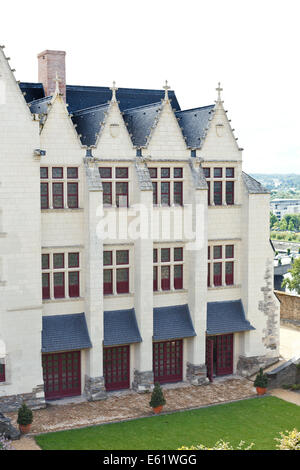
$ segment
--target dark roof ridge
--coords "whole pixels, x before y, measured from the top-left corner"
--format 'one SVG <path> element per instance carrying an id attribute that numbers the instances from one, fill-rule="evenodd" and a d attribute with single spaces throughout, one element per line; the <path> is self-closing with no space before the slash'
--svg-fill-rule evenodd
<path id="1" fill-rule="evenodd" d="M 183 110 L 179 110 L 174 113 L 176 114 L 188 112 L 210 108 L 210 107 L 212 108 L 216 105 L 207 105 L 205 106 L 194 108 Z"/>
<path id="2" fill-rule="evenodd" d="M 162 101 L 157 102 L 151 103 L 145 105 L 137 106 L 139 107 L 128 108 L 122 111 L 123 113 L 127 113 L 137 111 L 142 109 L 149 108 L 154 106 L 158 106 L 162 105 Z"/>
<path id="3" fill-rule="evenodd" d="M 78 110 L 75 111 L 74 110 L 72 114 L 77 116 L 81 114 L 83 114 L 101 109 L 109 106 L 109 103 L 105 103 L 101 104 Z"/>

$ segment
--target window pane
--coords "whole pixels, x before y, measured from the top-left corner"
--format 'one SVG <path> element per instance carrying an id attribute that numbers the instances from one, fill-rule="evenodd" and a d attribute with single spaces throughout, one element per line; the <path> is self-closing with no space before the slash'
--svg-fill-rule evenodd
<path id="1" fill-rule="evenodd" d="M 148 168 L 149 172 L 151 178 L 157 178 L 157 168 Z"/>
<path id="2" fill-rule="evenodd" d="M 174 248 L 174 261 L 182 261 L 183 259 L 183 248 Z"/>
<path id="3" fill-rule="evenodd" d="M 79 267 L 79 253 L 68 253 L 68 267 L 71 268 L 75 267 Z"/>
<path id="4" fill-rule="evenodd" d="M 203 168 L 204 176 L 207 178 L 211 177 L 210 176 L 210 168 Z"/>
<path id="5" fill-rule="evenodd" d="M 40 188 L 41 186 L 41 209 L 48 209 L 49 207 L 48 189 L 48 183 L 41 183 Z"/>
<path id="6" fill-rule="evenodd" d="M 73 271 L 69 272 L 69 297 L 79 297 L 79 272 L 71 272 Z"/>
<path id="7" fill-rule="evenodd" d="M 226 258 L 233 258 L 234 256 L 234 246 L 232 245 L 226 245 L 225 249 L 226 253 Z"/>
<path id="8" fill-rule="evenodd" d="M 170 178 L 170 168 L 161 168 L 161 178 Z"/>
<path id="9" fill-rule="evenodd" d="M 183 287 L 183 266 L 181 265 L 175 265 L 174 268 L 174 289 L 182 289 Z"/>
<path id="10" fill-rule="evenodd" d="M 161 286 L 162 290 L 170 290 L 170 267 L 168 266 L 162 266 L 161 269 Z"/>
<path id="11" fill-rule="evenodd" d="M 0 382 L 5 382 L 6 378 L 5 380 L 5 366 L 4 364 L 0 364 Z"/>
<path id="12" fill-rule="evenodd" d="M 103 190 L 103 204 L 107 205 L 111 205 L 112 203 L 112 183 L 107 182 L 103 182 L 102 184 Z"/>
<path id="13" fill-rule="evenodd" d="M 222 205 L 222 182 L 214 182 L 214 204 L 217 205 Z"/>
<path id="14" fill-rule="evenodd" d="M 157 182 L 154 182 L 152 183 L 153 187 L 153 204 L 156 205 L 157 203 Z"/>
<path id="15" fill-rule="evenodd" d="M 49 269 L 49 254 L 42 254 L 42 269 Z"/>
<path id="16" fill-rule="evenodd" d="M 50 275 L 47 273 L 43 273 L 42 276 L 42 298 L 45 299 L 50 299 Z"/>
<path id="17" fill-rule="evenodd" d="M 162 248 L 161 251 L 161 262 L 170 262 L 170 249 L 168 248 Z"/>
<path id="18" fill-rule="evenodd" d="M 58 272 L 60 273 L 55 273 L 53 274 L 54 288 L 54 297 L 57 298 L 63 298 L 65 297 L 64 286 L 64 273 L 62 273 Z"/>
<path id="19" fill-rule="evenodd" d="M 214 285 L 217 286 L 221 286 L 222 284 L 222 263 L 214 263 L 213 267 L 214 273 Z"/>
<path id="20" fill-rule="evenodd" d="M 103 254 L 103 264 L 106 265 L 112 265 L 112 251 L 104 251 Z"/>
<path id="21" fill-rule="evenodd" d="M 116 253 L 116 263 L 117 265 L 122 264 L 129 264 L 129 251 L 127 250 L 117 250 Z"/>
<path id="22" fill-rule="evenodd" d="M 164 205 L 170 205 L 170 183 L 166 182 L 162 182 L 161 185 L 161 204 Z"/>
<path id="23" fill-rule="evenodd" d="M 41 167 L 40 170 L 40 178 L 45 179 L 49 178 L 48 177 L 48 167 Z"/>
<path id="24" fill-rule="evenodd" d="M 68 167 L 67 170 L 67 178 L 72 179 L 77 179 L 78 177 L 78 168 L 70 167 Z"/>
<path id="25" fill-rule="evenodd" d="M 234 182 L 228 182 L 227 180 L 226 185 L 226 204 L 229 205 L 233 205 L 234 203 Z"/>
<path id="26" fill-rule="evenodd" d="M 183 183 L 181 182 L 174 182 L 174 203 L 180 205 L 182 205 L 182 193 Z"/>
<path id="27" fill-rule="evenodd" d="M 103 273 L 103 291 L 104 295 L 112 294 L 113 292 L 112 272 L 112 270 L 104 270 Z"/>
<path id="28" fill-rule="evenodd" d="M 61 167 L 53 167 L 52 170 L 52 178 L 63 178 L 63 168 Z"/>
<path id="29" fill-rule="evenodd" d="M 158 289 L 157 274 L 158 270 L 157 266 L 153 267 L 153 290 L 155 291 L 159 290 Z"/>
<path id="30" fill-rule="evenodd" d="M 53 208 L 63 208 L 63 183 L 53 183 Z"/>
<path id="31" fill-rule="evenodd" d="M 215 178 L 219 178 L 222 177 L 222 168 L 214 168 L 214 176 Z"/>
<path id="32" fill-rule="evenodd" d="M 108 179 L 112 178 L 112 169 L 109 167 L 99 167 L 99 169 L 100 177 L 104 179 Z"/>
<path id="33" fill-rule="evenodd" d="M 68 191 L 67 198 L 68 207 L 71 208 L 78 208 L 78 183 L 68 183 L 67 188 Z"/>
<path id="34" fill-rule="evenodd" d="M 118 182 L 117 184 L 116 182 L 116 203 L 117 207 L 127 207 L 128 205 L 128 183 L 126 182 L 121 182 L 123 183 Z"/>
<path id="35" fill-rule="evenodd" d="M 117 274 L 117 293 L 128 293 L 129 291 L 129 269 L 127 268 L 125 269 L 118 269 L 116 270 Z"/>
<path id="36" fill-rule="evenodd" d="M 126 167 L 117 167 L 115 170 L 116 178 L 123 178 L 127 179 L 128 177 L 128 168 Z"/>
<path id="37" fill-rule="evenodd" d="M 226 168 L 226 178 L 234 178 L 234 168 Z"/>
<path id="38" fill-rule="evenodd" d="M 111 282 L 112 280 L 112 270 L 104 270 L 103 273 L 104 282 Z"/>
<path id="39" fill-rule="evenodd" d="M 213 249 L 213 255 L 214 259 L 218 259 L 222 258 L 222 246 L 214 246 Z"/>
<path id="40" fill-rule="evenodd" d="M 174 168 L 174 178 L 182 178 L 183 176 L 183 169 L 181 168 Z"/>
<path id="41" fill-rule="evenodd" d="M 234 283 L 234 267 L 233 262 L 226 262 L 225 267 L 225 279 L 226 285 L 233 285 Z"/>
<path id="42" fill-rule="evenodd" d="M 157 249 L 153 249 L 153 262 L 156 263 L 158 262 L 158 251 Z"/>
<path id="43" fill-rule="evenodd" d="M 64 268 L 64 255 L 63 253 L 59 253 L 57 254 L 53 254 L 53 268 L 55 269 Z"/>
<path id="44" fill-rule="evenodd" d="M 115 270 L 117 271 L 117 282 L 122 281 L 128 281 L 128 278 L 129 272 L 127 268 L 125 269 L 119 269 Z"/>

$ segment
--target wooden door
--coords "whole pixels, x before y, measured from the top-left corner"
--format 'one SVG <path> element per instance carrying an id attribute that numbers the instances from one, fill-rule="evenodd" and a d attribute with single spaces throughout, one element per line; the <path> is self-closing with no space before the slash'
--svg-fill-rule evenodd
<path id="1" fill-rule="evenodd" d="M 65 351 L 67 352 L 60 353 L 42 354 L 42 360 L 45 396 L 46 399 L 54 399 L 72 396 L 76 396 L 81 394 L 81 355 L 80 351 Z"/>
<path id="2" fill-rule="evenodd" d="M 130 388 L 130 346 L 128 345 L 114 347 L 104 348 L 103 355 L 103 360 L 105 383 L 106 390 L 115 390 L 126 389 Z"/>
<path id="3" fill-rule="evenodd" d="M 182 376 L 183 360 L 182 356 L 183 352 L 183 343 L 182 339 L 177 340 L 155 343 L 153 343 L 153 362 L 154 378 L 154 382 L 165 383 L 177 382 L 182 381 Z"/>

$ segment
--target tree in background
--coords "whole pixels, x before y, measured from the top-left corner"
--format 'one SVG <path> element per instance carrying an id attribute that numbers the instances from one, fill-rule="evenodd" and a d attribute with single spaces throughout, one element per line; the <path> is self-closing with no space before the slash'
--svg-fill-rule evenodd
<path id="1" fill-rule="evenodd" d="M 289 271 L 292 277 L 284 279 L 283 283 L 282 281 L 282 286 L 283 288 L 287 288 L 291 291 L 295 290 L 297 294 L 300 295 L 300 258 L 299 258 L 294 261 L 292 268 Z"/>

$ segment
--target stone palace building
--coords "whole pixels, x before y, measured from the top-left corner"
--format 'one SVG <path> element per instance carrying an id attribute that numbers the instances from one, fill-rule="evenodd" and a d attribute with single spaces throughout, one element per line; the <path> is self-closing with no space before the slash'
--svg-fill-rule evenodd
<path id="1" fill-rule="evenodd" d="M 155 382 L 168 383 L 185 381 L 197 386 L 221 376 L 235 374 L 246 376 L 275 361 L 279 355 L 279 303 L 273 293 L 273 253 L 269 238 L 269 194 L 260 184 L 242 170 L 242 153 L 224 108 L 219 84 L 215 104 L 182 111 L 175 94 L 166 83 L 162 90 L 137 89 L 66 85 L 65 52 L 47 50 L 38 55 L 39 76 L 37 83 L 17 82 L 2 45 L 0 49 L 0 410 L 13 410 L 25 399 L 31 407 L 45 407 L 45 400 L 81 395 L 90 400 L 104 399 L 109 391 L 132 388 L 138 392 L 150 390 Z"/>

